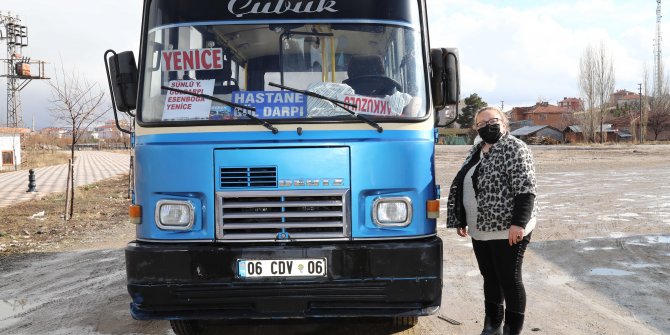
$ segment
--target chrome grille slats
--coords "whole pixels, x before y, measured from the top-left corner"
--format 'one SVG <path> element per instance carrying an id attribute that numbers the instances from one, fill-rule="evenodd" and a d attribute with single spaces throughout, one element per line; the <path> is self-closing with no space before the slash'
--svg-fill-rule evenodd
<path id="1" fill-rule="evenodd" d="M 255 213 L 251 212 L 249 213 L 227 214 L 223 214 L 223 220 L 230 219 L 260 218 L 296 218 L 307 217 L 311 218 L 330 217 L 340 217 L 344 214 L 341 212 L 307 212 L 303 213 L 281 212 L 273 212 Z"/>
<path id="2" fill-rule="evenodd" d="M 342 223 L 339 221 L 334 221 L 332 222 L 317 222 L 295 223 L 259 223 L 255 224 L 249 223 L 226 223 L 226 229 L 262 229 L 273 228 L 275 225 L 280 224 L 285 228 L 310 228 L 317 224 L 322 227 L 341 227 Z"/>
<path id="3" fill-rule="evenodd" d="M 348 190 L 342 189 L 334 190 L 310 190 L 217 192 L 216 196 L 217 206 L 217 240 L 230 241 L 269 241 L 286 242 L 302 240 L 320 240 L 345 239 L 350 236 L 348 198 Z"/>
<path id="4" fill-rule="evenodd" d="M 303 202 L 290 202 L 292 203 L 281 202 L 228 202 L 222 205 L 223 208 L 240 208 L 244 207 L 248 208 L 263 207 L 293 207 L 316 206 L 342 206 L 342 201 L 336 200 L 338 201 L 325 201 Z"/>

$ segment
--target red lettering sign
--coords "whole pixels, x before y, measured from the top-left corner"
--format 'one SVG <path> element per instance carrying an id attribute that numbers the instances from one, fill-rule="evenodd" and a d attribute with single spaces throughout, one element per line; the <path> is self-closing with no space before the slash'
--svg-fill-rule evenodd
<path id="1" fill-rule="evenodd" d="M 346 95 L 343 101 L 349 103 L 355 104 L 357 107 L 352 109 L 353 111 L 370 114 L 381 115 L 391 115 L 391 107 L 388 100 L 384 98 L 379 98 L 362 96 L 354 95 Z"/>
<path id="2" fill-rule="evenodd" d="M 162 51 L 162 61 L 163 71 L 177 71 L 200 70 L 209 70 L 222 69 L 223 65 L 224 57 L 222 48 L 207 48 L 203 49 L 173 50 Z"/>

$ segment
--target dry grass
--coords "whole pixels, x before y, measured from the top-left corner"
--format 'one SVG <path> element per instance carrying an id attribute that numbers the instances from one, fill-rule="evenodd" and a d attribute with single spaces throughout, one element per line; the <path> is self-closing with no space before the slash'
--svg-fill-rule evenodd
<path id="1" fill-rule="evenodd" d="M 22 159 L 21 170 L 25 170 L 48 166 L 58 165 L 67 163 L 70 156 L 70 151 L 38 150 L 23 150 L 22 153 Z"/>
<path id="2" fill-rule="evenodd" d="M 101 181 L 97 183 L 79 187 L 76 191 L 75 212 L 73 218 L 69 221 L 63 221 L 63 215 L 65 208 L 65 193 L 55 193 L 38 200 L 26 201 L 0 209 L 0 254 L 7 253 L 60 250 L 68 249 L 68 246 L 86 244 L 91 248 L 102 247 L 111 240 L 127 235 L 131 239 L 132 229 L 127 218 L 127 209 L 130 202 L 127 198 L 128 175 L 123 175 Z"/>

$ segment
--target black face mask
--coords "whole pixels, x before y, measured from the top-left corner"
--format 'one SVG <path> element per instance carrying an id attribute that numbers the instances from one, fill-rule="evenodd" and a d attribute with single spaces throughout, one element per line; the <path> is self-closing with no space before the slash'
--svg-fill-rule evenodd
<path id="1" fill-rule="evenodd" d="M 476 130 L 483 141 L 489 144 L 493 144 L 497 142 L 501 138 L 502 134 L 500 130 L 501 128 L 500 124 L 491 124 Z"/>

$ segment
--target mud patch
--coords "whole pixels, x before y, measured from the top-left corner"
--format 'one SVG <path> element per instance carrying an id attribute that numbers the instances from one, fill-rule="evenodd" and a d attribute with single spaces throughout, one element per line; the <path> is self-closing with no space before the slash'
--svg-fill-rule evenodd
<path id="1" fill-rule="evenodd" d="M 595 292 L 610 300 L 635 318 L 655 327 L 661 333 L 670 335 L 670 321 L 664 313 L 658 313 L 659 310 L 667 310 L 670 299 L 670 290 L 667 284 L 670 279 L 670 269 L 667 258 L 670 254 L 670 235 L 662 234 L 618 237 L 620 233 L 611 233 L 617 238 L 593 238 L 574 241 L 555 241 L 537 242 L 528 248 L 545 260 L 559 267 L 562 274 L 555 278 L 547 278 L 547 283 L 553 285 L 568 284 L 582 292 Z"/>

